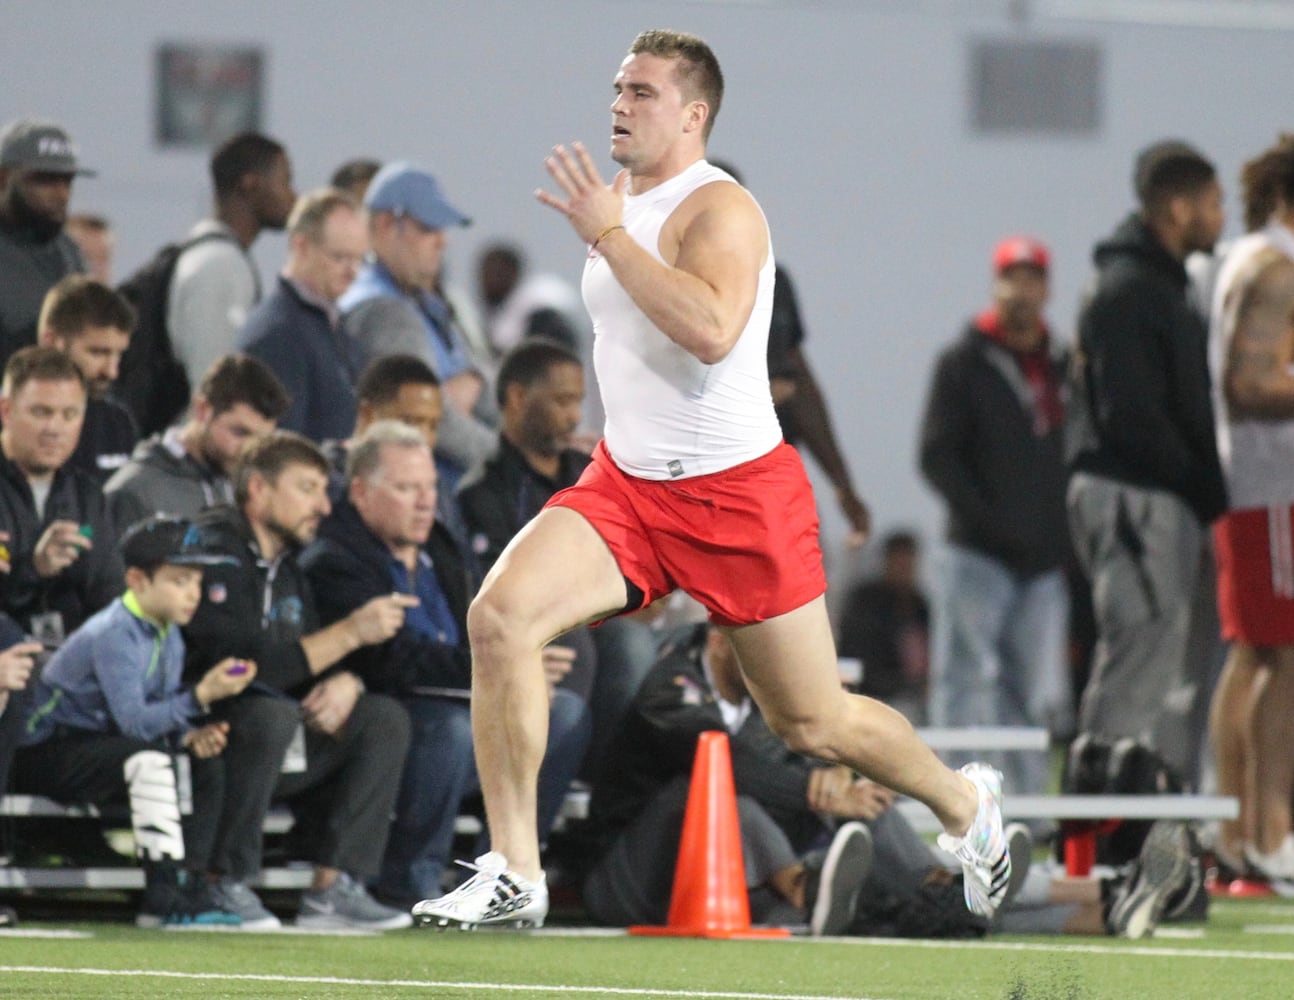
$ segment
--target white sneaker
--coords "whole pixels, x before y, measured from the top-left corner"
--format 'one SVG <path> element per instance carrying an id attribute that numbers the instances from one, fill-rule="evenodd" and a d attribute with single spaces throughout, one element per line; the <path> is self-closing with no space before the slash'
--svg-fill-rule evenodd
<path id="1" fill-rule="evenodd" d="M 498 852 L 490 852 L 477 858 L 474 864 L 458 862 L 476 873 L 452 892 L 435 899 L 424 900 L 414 905 L 412 915 L 420 925 L 443 928 L 455 926 L 466 931 L 481 926 L 542 927 L 548 911 L 548 890 L 544 879 L 532 882 L 507 869 L 506 859 Z"/>
<path id="2" fill-rule="evenodd" d="M 959 770 L 977 788 L 979 804 L 976 816 L 966 833 L 959 837 L 942 832 L 937 839 L 939 846 L 961 862 L 964 879 L 964 899 L 969 910 L 982 917 L 991 918 L 1004 898 L 1010 883 L 1012 866 L 1008 842 L 1004 833 L 1001 809 L 1001 773 L 984 763 L 972 762 Z"/>
<path id="3" fill-rule="evenodd" d="M 1252 867 L 1261 875 L 1270 881 L 1294 879 L 1294 834 L 1288 834 L 1276 851 L 1269 853 L 1260 852 L 1253 844 L 1245 844 L 1245 857 Z"/>

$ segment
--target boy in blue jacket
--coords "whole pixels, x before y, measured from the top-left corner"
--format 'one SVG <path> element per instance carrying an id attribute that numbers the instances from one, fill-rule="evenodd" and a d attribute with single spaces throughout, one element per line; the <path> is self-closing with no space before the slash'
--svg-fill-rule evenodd
<path id="1" fill-rule="evenodd" d="M 66 802 L 115 803 L 128 801 L 138 857 L 145 870 L 145 893 L 138 926 L 238 924 L 238 917 L 220 910 L 211 900 L 204 875 L 223 792 L 223 770 L 213 764 L 225 745 L 228 723 L 205 721 L 211 703 L 240 693 L 255 676 L 255 664 L 228 658 L 210 669 L 192 689 L 181 687 L 185 648 L 179 629 L 191 619 L 201 599 L 202 567 L 221 560 L 194 545 L 188 521 L 158 515 L 138 523 L 122 540 L 127 592 L 86 621 L 51 658 L 37 683 L 14 773 L 16 790 Z"/>

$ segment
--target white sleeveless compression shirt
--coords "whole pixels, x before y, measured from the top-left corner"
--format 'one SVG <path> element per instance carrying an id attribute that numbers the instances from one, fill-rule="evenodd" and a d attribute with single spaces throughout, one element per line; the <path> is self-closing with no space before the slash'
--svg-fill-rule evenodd
<path id="1" fill-rule="evenodd" d="M 1274 221 L 1265 228 L 1237 239 L 1225 257 L 1215 288 L 1210 319 L 1209 355 L 1218 450 L 1228 489 L 1230 510 L 1239 510 L 1291 504 L 1294 496 L 1290 470 L 1294 470 L 1294 420 L 1264 420 L 1232 417 L 1224 392 L 1225 372 L 1237 315 L 1235 297 L 1242 283 L 1252 280 L 1250 263 L 1263 251 L 1278 251 L 1294 260 L 1294 232 Z"/>
<path id="2" fill-rule="evenodd" d="M 626 474 L 650 480 L 680 479 L 718 472 L 762 456 L 776 447 L 783 437 L 772 405 L 766 358 L 775 269 L 770 237 L 767 260 L 759 272 L 755 306 L 732 351 L 719 363 L 707 365 L 668 338 L 644 314 L 625 291 L 602 256 L 590 248 L 581 288 L 594 327 L 594 365 L 606 414 L 604 437 L 610 456 Z M 627 234 L 664 264 L 659 248 L 660 232 L 673 211 L 700 186 L 717 181 L 736 183 L 730 175 L 702 160 L 640 196 L 625 196 L 624 223 Z"/>

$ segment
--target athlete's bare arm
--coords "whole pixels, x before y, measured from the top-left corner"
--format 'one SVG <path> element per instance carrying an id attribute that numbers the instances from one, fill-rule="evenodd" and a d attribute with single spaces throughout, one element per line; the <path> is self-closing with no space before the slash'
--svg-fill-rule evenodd
<path id="1" fill-rule="evenodd" d="M 1294 263 L 1282 254 L 1264 265 L 1242 289 L 1234 331 L 1229 348 L 1224 385 L 1232 417 L 1265 420 L 1282 420 L 1294 417 L 1294 377 L 1290 367 L 1294 357 Z"/>
<path id="2" fill-rule="evenodd" d="M 635 303 L 663 334 L 706 364 L 718 363 L 732 350 L 753 309 L 760 270 L 768 255 L 768 235 L 764 218 L 751 197 L 739 185 L 723 182 L 705 185 L 686 199 L 662 229 L 659 249 L 667 264 L 663 264 L 620 229 L 627 172 L 622 170 L 608 187 L 585 148 L 577 142 L 570 151 L 558 146 L 545 165 L 567 196 L 566 202 L 544 191 L 535 192 L 540 201 L 565 214 L 579 236 L 587 243 L 594 244 Z"/>

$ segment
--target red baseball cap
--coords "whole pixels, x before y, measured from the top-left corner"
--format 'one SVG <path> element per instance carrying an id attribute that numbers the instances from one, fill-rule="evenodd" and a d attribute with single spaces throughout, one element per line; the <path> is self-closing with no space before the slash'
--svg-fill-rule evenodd
<path id="1" fill-rule="evenodd" d="M 1045 273 L 1049 270 L 1050 253 L 1047 247 L 1039 241 L 1027 236 L 1011 236 L 1003 239 L 995 246 L 992 257 L 994 274 L 1000 274 L 1009 267 L 1022 264 L 1032 266 Z"/>

